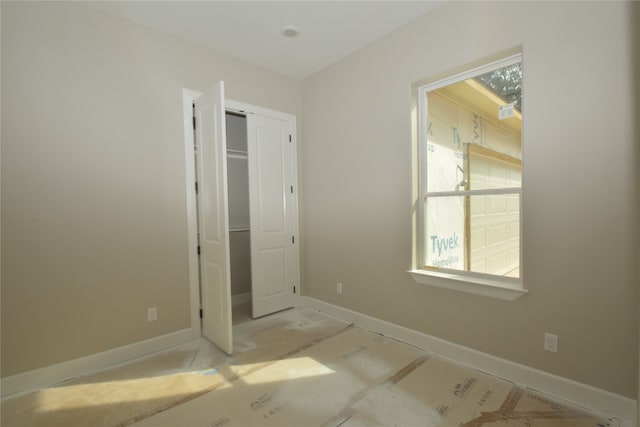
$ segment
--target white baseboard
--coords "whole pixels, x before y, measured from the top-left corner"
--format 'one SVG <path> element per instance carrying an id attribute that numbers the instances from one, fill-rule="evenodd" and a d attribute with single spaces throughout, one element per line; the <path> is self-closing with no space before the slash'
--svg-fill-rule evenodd
<path id="1" fill-rule="evenodd" d="M 253 301 L 252 300 L 252 296 L 251 292 L 245 292 L 247 293 L 235 294 L 237 295 L 232 295 L 232 305 L 233 307 Z"/>
<path id="2" fill-rule="evenodd" d="M 304 302 L 305 306 L 353 323 L 364 328 L 386 335 L 426 350 L 435 352 L 439 355 L 488 373 L 506 379 L 556 398 L 567 401 L 617 419 L 622 427 L 636 426 L 636 401 L 632 399 L 568 379 L 481 352 L 404 327 L 328 303 L 305 295 Z"/>
<path id="3" fill-rule="evenodd" d="M 0 382 L 0 387 L 2 398 L 14 394 L 23 394 L 34 390 L 106 368 L 140 357 L 197 339 L 199 335 L 194 329 L 190 328 L 136 343 L 80 358 L 3 378 Z"/>

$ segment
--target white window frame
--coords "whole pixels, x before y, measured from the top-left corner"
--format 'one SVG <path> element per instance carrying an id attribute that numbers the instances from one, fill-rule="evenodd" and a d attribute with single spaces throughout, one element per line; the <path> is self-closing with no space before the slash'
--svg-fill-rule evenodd
<path id="1" fill-rule="evenodd" d="M 414 177 L 414 191 L 416 206 L 414 228 L 414 247 L 413 266 L 409 273 L 416 283 L 505 300 L 513 301 L 527 293 L 523 286 L 523 260 L 522 241 L 523 217 L 522 202 L 523 198 L 522 186 L 518 189 L 502 189 L 494 192 L 502 192 L 520 195 L 520 237 L 519 241 L 520 267 L 520 277 L 516 278 L 443 268 L 425 268 L 426 262 L 425 222 L 426 220 L 425 203 L 427 197 L 426 176 L 427 94 L 429 92 L 515 63 L 522 62 L 522 54 L 518 53 L 468 70 L 431 83 L 419 85 L 415 94 L 416 114 L 414 121 L 417 131 L 417 140 L 414 145 L 414 153 L 417 157 L 413 164 L 417 166 L 417 173 Z M 487 190 L 464 190 L 455 192 L 455 196 L 467 196 L 484 194 Z M 453 195 L 448 192 L 432 192 L 429 196 L 444 195 Z"/>

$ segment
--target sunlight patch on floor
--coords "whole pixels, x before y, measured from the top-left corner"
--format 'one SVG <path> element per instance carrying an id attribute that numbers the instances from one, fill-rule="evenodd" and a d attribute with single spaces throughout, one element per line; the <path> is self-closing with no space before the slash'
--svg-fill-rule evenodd
<path id="1" fill-rule="evenodd" d="M 48 389 L 41 391 L 38 398 L 38 412 L 51 412 L 63 407 L 68 410 L 73 409 L 79 409 L 93 406 L 98 403 L 102 405 L 108 405 L 124 403 L 132 403 L 147 400 L 150 395 L 159 400 L 176 396 L 174 385 L 178 382 L 186 382 L 192 374 L 181 373 L 149 378 L 139 378 L 101 383 L 79 384 Z"/>
<path id="2" fill-rule="evenodd" d="M 253 374 L 242 378 L 242 382 L 248 385 L 264 384 L 274 382 L 281 382 L 293 379 L 303 379 L 332 374 L 336 374 L 334 370 L 319 362 L 310 357 L 299 357 L 295 358 L 289 358 L 284 362 L 280 364 L 276 363 L 269 367 L 268 371 L 265 375 Z"/>

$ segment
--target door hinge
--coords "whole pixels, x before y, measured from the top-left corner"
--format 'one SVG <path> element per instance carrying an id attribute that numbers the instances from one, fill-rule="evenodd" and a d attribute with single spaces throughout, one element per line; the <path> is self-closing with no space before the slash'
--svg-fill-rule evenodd
<path id="1" fill-rule="evenodd" d="M 291 193 L 292 195 L 294 191 L 294 190 L 293 186 L 290 187 Z"/>
<path id="2" fill-rule="evenodd" d="M 292 236 L 292 244 L 295 244 L 295 236 Z"/>
<path id="3" fill-rule="evenodd" d="M 202 320 L 203 316 L 203 311 L 201 308 L 199 311 L 199 316 Z"/>
<path id="4" fill-rule="evenodd" d="M 197 254 L 200 255 L 201 253 L 201 249 L 199 245 L 197 247 Z"/>
<path id="5" fill-rule="evenodd" d="M 196 130 L 196 118 L 194 114 L 193 119 L 193 129 Z"/>
<path id="6" fill-rule="evenodd" d="M 296 294 L 296 286 L 293 286 L 293 293 Z"/>
<path id="7" fill-rule="evenodd" d="M 198 184 L 199 183 L 195 182 L 195 192 L 197 196 L 198 193 Z"/>
<path id="8" fill-rule="evenodd" d="M 289 141 L 291 144 L 292 140 L 292 136 L 290 133 L 289 137 Z"/>

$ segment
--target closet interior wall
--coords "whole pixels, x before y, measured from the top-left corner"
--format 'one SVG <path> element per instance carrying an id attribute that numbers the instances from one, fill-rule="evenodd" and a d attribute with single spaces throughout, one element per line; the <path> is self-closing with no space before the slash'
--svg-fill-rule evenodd
<path id="1" fill-rule="evenodd" d="M 231 281 L 231 296 L 251 293 L 250 223 L 247 142 L 247 128 L 246 117 L 234 113 L 226 112 L 227 153 L 228 204 L 229 214 L 229 230 Z"/>

